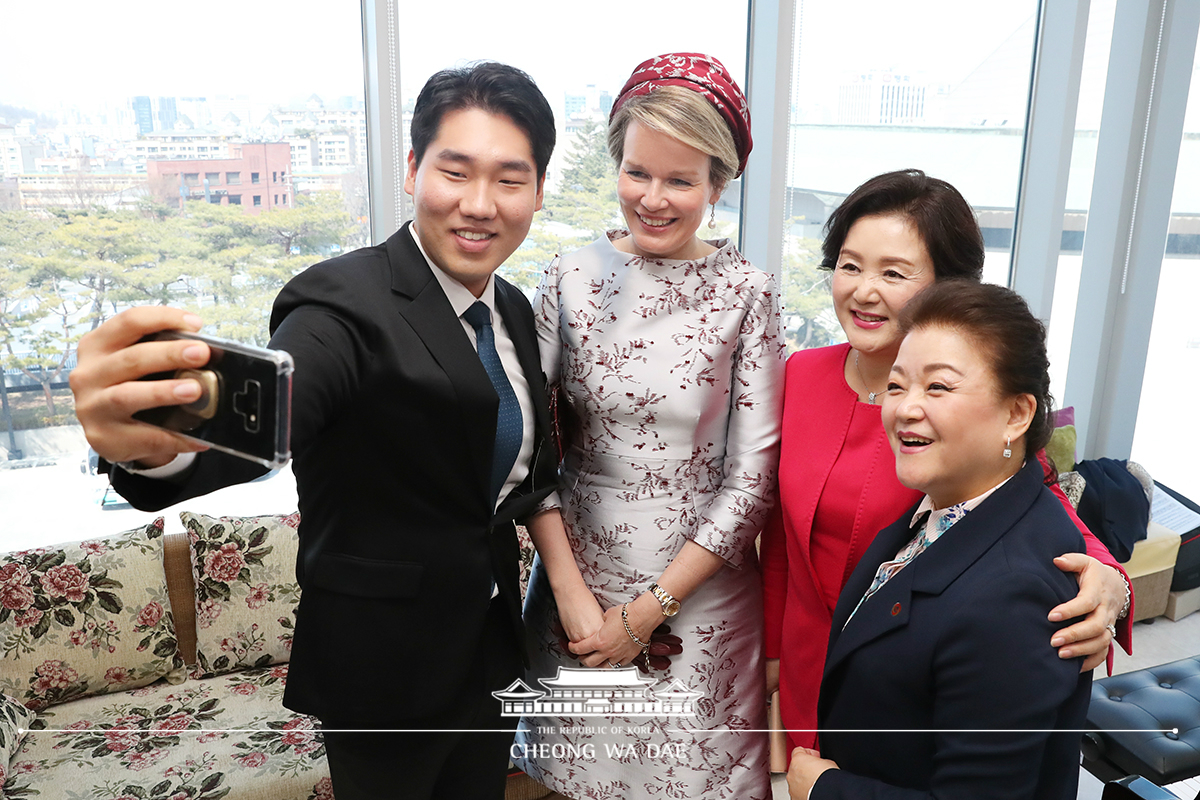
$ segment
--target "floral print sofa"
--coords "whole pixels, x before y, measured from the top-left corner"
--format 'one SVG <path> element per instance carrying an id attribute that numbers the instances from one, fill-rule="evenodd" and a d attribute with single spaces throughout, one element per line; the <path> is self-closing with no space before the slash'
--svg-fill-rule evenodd
<path id="1" fill-rule="evenodd" d="M 163 535 L 163 520 L 111 537 L 0 555 L 0 734 L 0 797 L 48 800 L 217 800 L 228 797 L 279 800 L 332 800 L 322 741 L 312 719 L 282 707 L 295 605 L 300 598 L 294 574 L 297 516 L 217 519 L 184 512 L 185 533 Z"/>
<path id="2" fill-rule="evenodd" d="M 321 736 L 312 718 L 286 710 L 281 702 L 287 678 L 295 608 L 301 596 L 294 576 L 299 515 L 215 518 L 184 512 L 181 517 L 186 533 L 164 534 L 164 519 L 108 537 L 0 555 L 0 799 L 67 800 L 333 800 Z M 536 800 L 549 791 L 517 771 L 508 781 L 507 800 Z M 534 549 L 522 532 L 522 586 L 532 563 Z"/>

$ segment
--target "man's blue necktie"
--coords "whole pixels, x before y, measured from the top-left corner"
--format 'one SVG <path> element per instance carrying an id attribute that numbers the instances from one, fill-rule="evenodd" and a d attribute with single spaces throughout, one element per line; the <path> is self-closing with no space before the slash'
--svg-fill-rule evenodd
<path id="1" fill-rule="evenodd" d="M 492 471 L 492 500 L 497 499 L 520 450 L 523 436 L 523 424 L 521 410 L 515 393 L 507 377 L 496 349 L 490 311 L 484 303 L 477 301 L 463 314 L 463 318 L 473 327 L 476 333 L 478 355 L 499 398 L 499 402 Z"/>

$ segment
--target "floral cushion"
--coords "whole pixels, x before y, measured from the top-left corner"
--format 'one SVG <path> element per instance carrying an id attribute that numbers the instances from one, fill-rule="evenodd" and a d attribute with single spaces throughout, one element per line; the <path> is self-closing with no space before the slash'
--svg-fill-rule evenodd
<path id="1" fill-rule="evenodd" d="M 15 552 L 0 556 L 0 689 L 35 710 L 76 698 L 140 687 L 166 676 L 178 683 L 186 678 L 183 661 L 178 651 L 162 561 L 163 518 L 159 518 L 151 524 L 109 537 L 53 547 Z"/>
<path id="2" fill-rule="evenodd" d="M 16 700 L 6 695 L 0 695 L 0 798 L 3 798 L 3 789 L 11 757 L 18 749 L 36 715 Z"/>
<path id="3" fill-rule="evenodd" d="M 192 677 L 208 677 L 251 667 L 261 667 L 290 660 L 295 609 L 301 596 L 295 578 L 299 515 L 216 518 L 185 512 L 180 515 L 190 537 L 196 592 L 197 661 Z"/>
<path id="4" fill-rule="evenodd" d="M 218 800 L 223 797 L 280 800 L 333 800 L 323 742 L 312 718 L 294 713 L 281 706 L 288 665 L 277 665 L 175 686 L 162 682 L 121 695 L 90 698 L 44 711 L 12 760 L 6 797 L 34 800 Z"/>

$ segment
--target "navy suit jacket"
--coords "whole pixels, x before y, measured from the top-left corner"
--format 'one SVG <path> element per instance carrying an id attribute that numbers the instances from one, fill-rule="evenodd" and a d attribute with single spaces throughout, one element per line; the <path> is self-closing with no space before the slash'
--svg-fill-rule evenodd
<path id="1" fill-rule="evenodd" d="M 513 521 L 525 517 L 556 487 L 556 457 L 548 444 L 549 418 L 531 307 L 520 291 L 497 277 L 495 298 L 532 392 L 536 417 L 536 438 L 530 475 L 494 510 L 490 479 L 498 399 L 473 345 L 406 226 L 382 243 L 314 265 L 291 280 L 276 299 L 271 319 L 272 347 L 288 351 L 294 358 L 292 445 L 301 516 L 297 576 L 302 589 L 285 698 L 287 707 L 320 717 L 394 725 L 401 719 L 435 714 L 460 693 L 478 649 L 494 579 L 524 656 L 520 611 L 518 550 Z M 185 483 L 178 485 L 113 470 L 114 487 L 139 508 L 160 508 L 264 473 L 256 464 L 210 451 L 201 455 Z"/>
<path id="2" fill-rule="evenodd" d="M 1080 659 L 1061 660 L 1049 643 L 1055 630 L 1069 623 L 1049 623 L 1049 609 L 1077 595 L 1075 578 L 1056 569 L 1052 559 L 1065 552 L 1085 552 L 1082 537 L 1058 501 L 1043 485 L 1042 466 L 1034 459 L 885 584 L 845 624 L 883 562 L 891 559 L 913 537 L 909 527 L 915 507 L 877 536 L 842 591 L 834 615 L 818 709 L 821 753 L 841 768 L 824 772 L 816 781 L 810 800 L 833 798 L 991 798 L 1075 800 L 1077 789 L 1080 733 L 1048 731 L 1084 728 L 1092 675 L 1080 673 Z"/>

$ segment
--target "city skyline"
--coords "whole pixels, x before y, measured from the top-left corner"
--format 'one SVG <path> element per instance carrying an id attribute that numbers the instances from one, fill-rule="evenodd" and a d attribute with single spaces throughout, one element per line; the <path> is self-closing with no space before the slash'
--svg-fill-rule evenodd
<path id="1" fill-rule="evenodd" d="M 13 36 L 0 53 L 0 102 L 61 118 L 65 108 L 95 114 L 98 106 L 129 102 L 131 97 L 229 97 L 260 106 L 294 107 L 315 93 L 329 104 L 347 96 L 362 103 L 364 79 L 358 4 L 348 4 L 315 23 L 299 15 L 279 14 L 266 3 L 234 4 L 232 0 L 214 0 L 200 19 L 183 8 L 137 0 L 120 0 L 121 14 L 77 0 L 66 0 L 61 11 L 68 23 L 56 28 L 55 58 L 49 58 L 38 36 Z M 435 70 L 483 58 L 503 60 L 530 71 L 559 113 L 565 96 L 591 85 L 615 93 L 637 60 L 674 49 L 707 51 L 722 59 L 739 81 L 746 81 L 746 52 L 742 34 L 747 5 L 703 0 L 682 20 L 675 10 L 638 7 L 636 20 L 623 20 L 619 4 L 606 11 L 615 34 L 608 37 L 573 36 L 596 25 L 595 12 L 538 0 L 524 3 L 522 18 L 483 0 L 465 0 L 451 36 L 404 37 L 404 31 L 420 28 L 441 31 L 448 25 L 435 7 L 405 7 L 398 46 L 402 103 L 410 104 L 421 84 Z M 1012 47 L 1012 37 L 1032 39 L 1037 2 L 962 5 L 951 0 L 924 0 L 918 9 L 877 0 L 836 3 L 802 1 L 797 8 L 794 101 L 810 121 L 829 121 L 829 110 L 838 107 L 837 89 L 857 74 L 890 73 L 924 86 L 955 89 L 1008 45 L 1017 69 L 1029 69 L 1030 48 Z M 1102 30 L 1088 39 L 1077 121 L 1082 130 L 1099 126 L 1108 43 L 1102 27 L 1111 25 L 1114 0 L 1093 2 L 1088 27 Z M 5 18 L 10 30 L 35 30 L 45 17 L 35 5 L 7 8 Z M 239 42 L 265 28 L 269 47 L 243 48 Z M 226 52 L 215 43 L 227 43 L 231 58 L 197 58 L 193 51 Z M 1189 114 L 1187 131 L 1200 129 L 1200 120 Z M 569 33 L 569 57 L 556 33 Z M 174 44 L 150 47 L 131 44 L 150 40 Z"/>
<path id="2" fill-rule="evenodd" d="M 331 9 L 315 24 L 311 17 L 281 13 L 267 4 L 212 0 L 200 16 L 184 7 L 141 0 L 120 0 L 119 12 L 77 0 L 65 0 L 58 12 L 68 22 L 55 29 L 55 58 L 48 58 L 39 37 L 12 36 L 0 57 L 0 102 L 36 109 L 136 96 L 256 95 L 283 98 L 363 94 L 361 27 L 357 3 Z M 709 0 L 692 4 L 686 17 L 676 7 L 612 4 L 599 16 L 593 10 L 540 0 L 522 3 L 523 15 L 482 0 L 463 0 L 452 22 L 435 6 L 404 7 L 399 45 L 401 90 L 410 99 L 433 71 L 480 58 L 509 62 L 531 73 L 551 99 L 589 83 L 616 91 L 635 64 L 651 55 L 674 50 L 704 51 L 720 58 L 740 82 L 745 82 L 747 5 Z M 796 18 L 800 73 L 806 83 L 829 83 L 846 70 L 846 50 L 853 50 L 854 69 L 892 69 L 937 83 L 956 84 L 1036 13 L 1034 0 L 964 8 L 951 0 L 925 0 L 919 14 L 880 0 L 862 0 L 849 4 L 803 3 Z M 35 6 L 8 8 L 5 18 L 9 30 L 38 30 L 46 15 Z M 596 28 L 598 18 L 611 36 L 575 35 Z M 432 30 L 442 35 L 405 37 L 408 30 Z M 830 29 L 844 31 L 844 37 L 805 34 Z M 199 54 L 229 52 L 228 58 L 199 58 Z M 874 21 L 869 27 L 854 23 L 863 17 Z M 265 47 L 243 47 L 250 41 L 266 43 Z"/>

